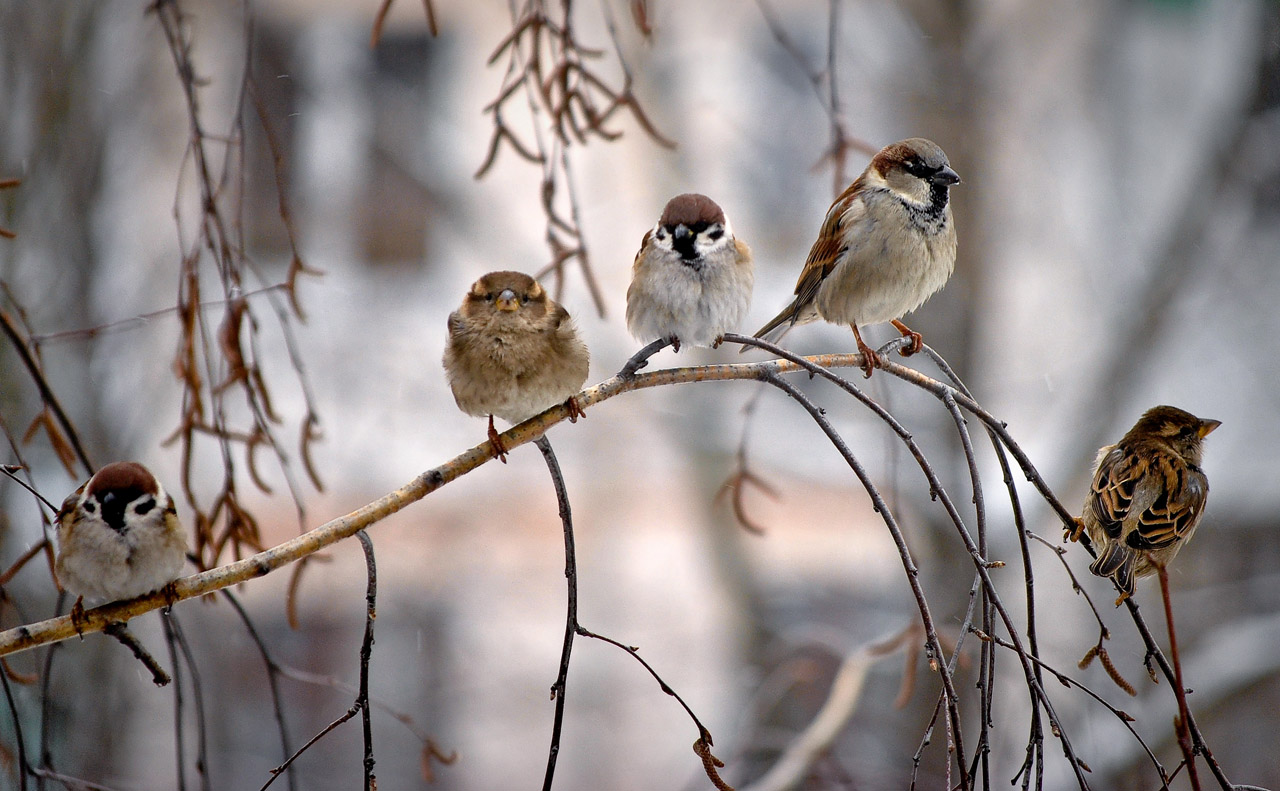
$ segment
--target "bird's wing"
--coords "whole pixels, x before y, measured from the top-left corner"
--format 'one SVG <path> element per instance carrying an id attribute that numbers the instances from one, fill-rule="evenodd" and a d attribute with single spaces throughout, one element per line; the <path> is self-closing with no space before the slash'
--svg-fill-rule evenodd
<path id="1" fill-rule="evenodd" d="M 863 218 L 866 213 L 866 204 L 861 194 L 863 180 L 859 178 L 837 198 L 828 211 L 816 240 L 811 249 L 795 289 L 797 306 L 811 304 L 816 297 L 819 287 L 837 265 L 848 247 L 848 227 Z"/>
<path id="2" fill-rule="evenodd" d="M 644 253 L 648 247 L 653 233 L 653 229 L 651 229 L 644 234 L 641 244 L 633 261 L 633 270 L 632 274 L 633 280 L 640 268 Z"/>
<path id="3" fill-rule="evenodd" d="M 1190 467 L 1177 457 L 1161 455 L 1152 466 L 1151 477 L 1160 488 L 1149 506 L 1138 515 L 1136 527 L 1126 538 L 1126 543 L 1135 549 L 1148 551 L 1166 548 L 1185 538 L 1195 526 L 1207 501 L 1208 487 L 1206 475 L 1198 469 Z"/>
<path id="4" fill-rule="evenodd" d="M 1130 511 L 1138 485 L 1147 470 L 1148 464 L 1144 457 L 1116 445 L 1101 456 L 1091 485 L 1088 504 L 1099 525 L 1110 538 L 1116 539 L 1120 537 L 1123 525 Z"/>

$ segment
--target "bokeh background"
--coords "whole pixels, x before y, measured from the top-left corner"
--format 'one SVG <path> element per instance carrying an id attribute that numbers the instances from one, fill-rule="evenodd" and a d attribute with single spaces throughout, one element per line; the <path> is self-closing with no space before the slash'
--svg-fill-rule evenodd
<path id="1" fill-rule="evenodd" d="M 624 111 L 608 123 L 622 138 L 569 146 L 572 188 L 604 311 L 594 304 L 578 261 L 549 278 L 593 351 L 591 383 L 608 378 L 639 345 L 624 329 L 624 296 L 636 247 L 671 195 L 696 190 L 716 198 L 756 255 L 757 281 L 747 332 L 783 307 L 830 200 L 881 145 L 917 134 L 939 142 L 965 181 L 952 191 L 961 251 L 952 283 L 909 320 L 1021 443 L 1059 498 L 1077 508 L 1095 451 L 1158 402 L 1224 421 L 1207 445 L 1210 511 L 1171 575 L 1192 705 L 1216 758 L 1235 782 L 1280 786 L 1274 736 L 1280 704 L 1280 554 L 1275 541 L 1280 494 L 1280 312 L 1280 5 L 1262 0 L 1097 0 L 1093 2 L 605 1 L 571 6 L 578 41 L 604 51 L 593 67 L 618 86 L 626 63 L 638 102 L 674 150 L 659 145 Z M 483 440 L 483 422 L 456 411 L 440 365 L 446 318 L 474 278 L 492 269 L 542 270 L 549 260 L 538 168 L 505 147 L 480 180 L 493 124 L 484 110 L 502 88 L 506 60 L 486 63 L 513 21 L 508 3 L 435 0 L 439 35 L 429 35 L 421 3 L 399 0 L 373 48 L 373 2 L 278 0 L 254 3 L 183 2 L 210 151 L 241 158 L 219 199 L 235 207 L 236 235 L 266 286 L 284 278 L 291 255 L 260 109 L 241 95 L 247 68 L 281 155 L 300 254 L 324 275 L 299 281 L 306 323 L 290 323 L 306 372 L 295 373 L 278 320 L 263 303 L 256 356 L 272 388 L 290 465 L 309 387 L 324 436 L 312 451 L 325 491 L 300 486 L 301 520 L 278 466 L 262 465 L 273 494 L 241 488 L 270 545 L 361 505 Z M 581 620 L 586 627 L 637 647 L 713 732 L 728 781 L 746 786 L 813 717 L 845 652 L 919 620 L 897 553 L 861 487 L 801 409 L 771 391 L 746 415 L 757 385 L 735 381 L 655 389 L 613 399 L 551 432 L 571 493 L 577 527 Z M 0 194 L 0 269 L 6 312 L 24 309 L 51 382 L 97 459 L 136 458 L 172 481 L 182 460 L 168 438 L 180 421 L 174 298 L 196 228 L 188 110 L 166 41 L 147 3 L 0 0 L 0 177 L 23 180 Z M 380 590 L 372 692 L 459 760 L 435 771 L 435 789 L 535 788 L 543 774 L 564 616 L 563 547 L 553 494 L 540 456 L 530 446 L 477 470 L 375 528 Z M 16 685 L 16 717 L 0 716 L 3 783 L 16 788 L 15 719 L 34 765 L 44 700 L 55 768 L 115 789 L 176 788 L 174 704 L 114 642 L 95 635 L 60 649 L 47 685 Z M 580 639 L 572 661 L 558 788 L 709 788 L 690 746 L 698 731 L 637 663 L 613 647 Z M 286 571 L 238 589 L 275 661 L 296 671 L 280 684 L 293 747 L 348 708 L 352 694 L 304 676 L 354 683 L 364 614 L 364 562 L 357 543 L 343 542 L 300 578 L 298 629 L 285 621 Z M 177 607 L 198 662 L 212 788 L 258 788 L 282 756 L 260 654 L 227 605 L 188 602 Z M 1033 545 L 1042 654 L 1127 712 L 1168 769 L 1178 764 L 1168 686 L 1149 682 L 1132 624 L 1074 544 L 1065 557 L 1112 629 L 1111 658 L 1141 693 L 1131 700 L 1097 667 L 1074 669 L 1099 630 L 1050 549 Z M 973 567 L 909 456 L 876 418 L 826 385 L 804 382 L 886 493 L 905 529 L 939 623 L 955 638 L 967 604 Z M 802 782 L 810 788 L 906 788 L 936 700 L 937 678 L 924 669 L 905 708 L 896 708 L 901 661 L 875 667 L 852 719 Z M 1081 693 L 1053 684 L 1050 693 L 1096 788 L 1159 788 L 1140 746 L 1111 715 Z M 951 418 L 934 399 L 880 374 L 864 387 L 911 429 L 958 503 L 971 497 Z M 991 748 L 996 785 L 1014 776 L 1026 753 L 1026 696 L 1013 658 L 1002 655 Z M 360 778 L 358 724 L 350 722 L 297 763 L 298 788 L 348 788 Z M 420 738 L 383 708 L 374 713 L 377 773 L 385 788 L 421 788 Z M 1019 609 L 1018 546 L 996 463 L 981 455 L 1001 591 Z M 6 566 L 48 533 L 30 494 L 1 485 L 0 559 Z M 8 344 L 0 352 L 0 412 L 15 444 L 39 410 L 39 397 Z M 52 615 L 56 591 L 43 563 L 33 563 L 5 586 L 5 627 Z M 749 466 L 777 495 L 749 489 L 744 502 L 763 535 L 742 529 L 721 496 L 745 433 Z M 39 437 L 20 447 L 37 488 L 56 503 L 77 484 Z M 848 329 L 809 325 L 786 339 L 803 354 L 850 350 Z M 945 788 L 945 740 L 939 726 L 919 768 L 920 787 Z M 727 348 L 660 353 L 651 366 L 744 360 Z M 1030 530 L 1057 543 L 1061 525 L 1024 484 Z M 1047 736 L 1046 788 L 1074 787 L 1060 748 Z M 832 99 L 850 146 L 842 169 L 832 159 Z M 156 614 L 132 626 L 166 660 Z M 184 779 L 192 784 L 196 746 L 188 697 Z M 44 673 L 44 650 L 10 659 L 18 673 Z M 1154 583 L 1137 596 L 1163 641 Z M 213 443 L 198 447 L 197 468 L 221 475 Z M 105 332 L 61 334 L 142 316 Z M 958 678 L 971 695 L 972 664 Z"/>

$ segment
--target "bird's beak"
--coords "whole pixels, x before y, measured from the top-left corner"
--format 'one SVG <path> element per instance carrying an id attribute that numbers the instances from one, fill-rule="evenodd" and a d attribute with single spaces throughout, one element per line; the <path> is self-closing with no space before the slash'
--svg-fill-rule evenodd
<path id="1" fill-rule="evenodd" d="M 1202 420 L 1198 430 L 1198 434 L 1202 439 L 1212 432 L 1221 425 L 1221 421 L 1209 419 L 1205 420 Z"/>
<path id="2" fill-rule="evenodd" d="M 958 174 L 949 166 L 945 166 L 929 179 L 934 183 L 938 183 L 948 185 L 959 184 L 961 180 Z"/>
<path id="3" fill-rule="evenodd" d="M 684 224 L 678 224 L 673 231 L 674 240 L 679 241 L 691 236 L 691 230 Z"/>
<path id="4" fill-rule="evenodd" d="M 499 310 L 508 311 L 516 311 L 519 307 L 520 303 L 518 298 L 514 291 L 510 289 L 505 289 L 497 295 L 496 304 Z"/>

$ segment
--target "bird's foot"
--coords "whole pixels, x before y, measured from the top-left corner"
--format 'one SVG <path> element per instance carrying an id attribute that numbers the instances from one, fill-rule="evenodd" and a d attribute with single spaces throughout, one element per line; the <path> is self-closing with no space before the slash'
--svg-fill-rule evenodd
<path id="1" fill-rule="evenodd" d="M 83 604 L 83 596 L 79 596 L 73 605 L 69 614 L 74 629 L 77 635 L 83 639 L 83 633 L 85 624 L 86 614 Z"/>
<path id="2" fill-rule="evenodd" d="M 674 352 L 679 352 L 681 345 L 679 338 L 673 335 L 667 339 L 672 348 Z"/>
<path id="3" fill-rule="evenodd" d="M 1078 542 L 1084 530 L 1083 521 L 1079 518 L 1074 518 L 1074 527 L 1064 529 L 1064 541 L 1069 540 L 1073 542 Z"/>
<path id="4" fill-rule="evenodd" d="M 923 342 L 922 335 L 918 332 L 912 330 L 899 320 L 895 319 L 890 322 L 903 336 L 911 338 L 911 343 L 899 352 L 904 358 L 921 352 L 923 348 Z"/>
<path id="5" fill-rule="evenodd" d="M 499 433 L 496 429 L 493 422 L 492 414 L 489 419 L 488 430 L 488 438 L 493 449 L 496 455 L 501 462 L 507 464 L 507 451 L 502 441 Z"/>
<path id="6" fill-rule="evenodd" d="M 579 402 L 575 395 L 565 401 L 565 406 L 568 412 L 568 418 L 571 423 L 576 423 L 579 418 L 586 418 L 585 411 Z"/>
<path id="7" fill-rule="evenodd" d="M 862 342 L 859 337 L 858 342 L 859 351 L 862 355 L 863 359 L 861 366 L 864 373 L 864 378 L 870 378 L 874 369 L 883 365 L 883 362 L 877 353 L 871 348 Z"/>
<path id="8" fill-rule="evenodd" d="M 172 608 L 173 604 L 180 600 L 177 590 L 176 584 L 176 580 L 168 583 L 161 588 L 160 592 L 164 598 L 166 603 L 165 609 L 168 610 Z"/>
<path id="9" fill-rule="evenodd" d="M 1115 604 L 1117 608 L 1123 604 L 1126 599 L 1130 598 L 1132 594 L 1128 592 L 1122 592 L 1120 596 L 1116 599 Z"/>
<path id="10" fill-rule="evenodd" d="M 711 348 L 714 349 L 718 349 L 724 341 L 724 335 L 722 334 L 716 337 L 713 342 Z"/>

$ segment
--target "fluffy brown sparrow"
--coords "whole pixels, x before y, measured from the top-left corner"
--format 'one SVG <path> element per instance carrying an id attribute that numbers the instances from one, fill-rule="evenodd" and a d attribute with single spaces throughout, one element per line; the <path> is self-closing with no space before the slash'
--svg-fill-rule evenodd
<path id="1" fill-rule="evenodd" d="M 725 333 L 736 329 L 748 311 L 754 280 L 751 253 L 747 245 L 734 237 L 730 224 L 720 206 L 706 195 L 686 193 L 669 200 L 657 224 L 646 233 L 634 261 L 632 279 L 627 295 L 626 323 L 631 334 L 642 342 L 668 338 L 677 352 L 682 344 L 718 347 Z"/>
<path id="2" fill-rule="evenodd" d="M 558 403 L 565 402 L 573 419 L 584 414 L 572 396 L 580 390 L 588 375 L 589 353 L 567 311 L 549 298 L 542 286 L 527 274 L 509 271 L 487 273 L 473 284 L 459 308 L 448 319 L 449 336 L 443 362 L 456 403 L 465 414 L 489 418 L 488 436 L 500 459 L 505 462 L 505 451 L 493 421 L 494 415 L 515 425 Z"/>
<path id="3" fill-rule="evenodd" d="M 1208 493 L 1208 479 L 1200 468 L 1203 439 L 1220 425 L 1220 421 L 1199 418 L 1173 406 L 1158 406 L 1148 410 L 1117 444 L 1103 447 L 1098 453 L 1094 477 L 1082 511 L 1081 524 L 1071 537 L 1078 538 L 1080 526 L 1086 531 L 1098 555 L 1089 568 L 1094 575 L 1111 578 L 1122 592 L 1116 606 L 1134 593 L 1135 578 L 1150 575 L 1170 562 L 1191 537 L 1203 515 Z"/>
<path id="4" fill-rule="evenodd" d="M 57 517 L 57 552 L 55 570 L 60 586 L 78 597 L 75 610 L 82 611 L 82 599 L 110 601 L 132 598 L 161 588 L 179 577 L 186 559 L 187 541 L 172 499 L 146 467 L 134 462 L 115 462 L 104 467 L 64 500 Z"/>
<path id="5" fill-rule="evenodd" d="M 953 271 L 956 254 L 956 233 L 949 203 L 949 187 L 961 181 L 942 150 L 935 143 L 918 137 L 889 145 L 876 154 L 862 174 L 837 198 L 829 209 L 797 283 L 794 301 L 756 333 L 756 338 L 779 337 L 791 327 L 821 319 L 831 323 L 850 325 L 864 359 L 863 368 L 867 378 L 879 361 L 873 350 L 863 342 L 857 326 L 888 321 L 912 341 L 903 356 L 920 351 L 922 337 L 898 320 L 944 286 Z"/>

